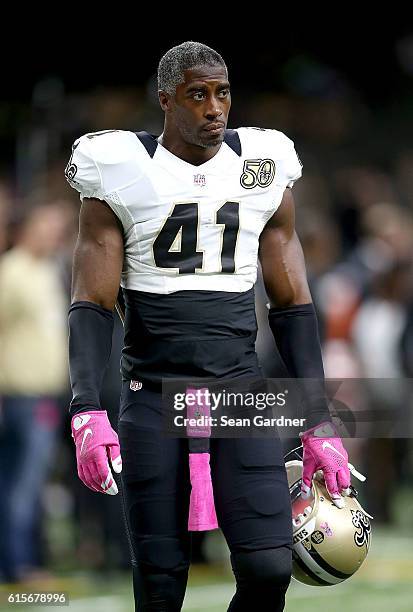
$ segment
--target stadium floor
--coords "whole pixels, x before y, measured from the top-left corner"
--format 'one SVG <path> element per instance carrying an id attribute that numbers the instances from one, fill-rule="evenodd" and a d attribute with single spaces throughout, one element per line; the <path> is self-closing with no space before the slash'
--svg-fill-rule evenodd
<path id="1" fill-rule="evenodd" d="M 321 608 L 327 612 L 342 608 L 345 601 L 345 609 L 349 612 L 411 612 L 413 608 L 413 539 L 399 532 L 382 530 L 377 528 L 374 532 L 370 554 L 367 562 L 353 578 L 345 583 L 334 587 L 309 587 L 293 582 L 288 592 L 286 612 L 319 612 Z M 69 612 L 130 612 L 132 608 L 132 595 L 129 575 L 114 575 L 110 580 L 88 574 L 72 574 L 68 576 L 56 577 L 41 585 L 25 585 L 24 592 L 42 588 L 50 592 L 55 590 L 67 592 L 70 597 Z M 230 572 L 227 566 L 218 565 L 198 566 L 192 568 L 183 610 L 190 612 L 212 612 L 225 611 L 234 590 Z M 0 611 L 18 609 L 45 610 L 56 609 L 56 607 L 14 605 L 6 603 L 8 594 L 12 589 L 6 585 L 0 585 Z M 23 591 L 23 587 L 13 587 L 14 591 Z"/>

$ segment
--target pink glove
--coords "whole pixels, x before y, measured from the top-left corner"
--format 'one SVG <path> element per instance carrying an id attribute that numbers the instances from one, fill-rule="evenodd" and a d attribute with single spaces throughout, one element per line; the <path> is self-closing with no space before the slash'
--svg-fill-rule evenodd
<path id="1" fill-rule="evenodd" d="M 324 422 L 300 434 L 303 447 L 303 470 L 301 492 L 302 498 L 307 500 L 310 496 L 313 476 L 317 470 L 322 470 L 327 490 L 334 504 L 341 509 L 345 506 L 345 502 L 341 494 L 348 495 L 350 484 L 350 471 L 348 465 L 348 455 L 332 423 Z"/>
<path id="2" fill-rule="evenodd" d="M 122 469 L 122 462 L 117 434 L 112 428 L 105 411 L 95 411 L 83 412 L 74 416 L 71 422 L 72 436 L 76 446 L 76 452 L 78 475 L 84 484 L 94 491 L 114 495 L 118 494 L 118 489 L 109 466 L 109 457 L 114 471 L 119 474 Z"/>

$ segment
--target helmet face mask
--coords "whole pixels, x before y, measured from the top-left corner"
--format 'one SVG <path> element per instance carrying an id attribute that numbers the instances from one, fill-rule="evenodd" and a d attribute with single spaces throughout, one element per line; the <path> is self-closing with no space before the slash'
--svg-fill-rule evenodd
<path id="1" fill-rule="evenodd" d="M 311 497 L 306 500 L 302 499 L 301 493 L 302 460 L 295 450 L 297 458 L 286 462 L 286 467 L 292 506 L 293 528 L 293 577 L 301 583 L 314 586 L 328 586 L 340 583 L 352 576 L 364 562 L 370 546 L 371 534 L 370 516 L 365 511 L 357 500 L 357 492 L 351 487 L 349 496 L 345 497 L 345 508 L 339 508 L 333 504 L 325 487 L 321 472 L 316 473 L 312 485 Z"/>

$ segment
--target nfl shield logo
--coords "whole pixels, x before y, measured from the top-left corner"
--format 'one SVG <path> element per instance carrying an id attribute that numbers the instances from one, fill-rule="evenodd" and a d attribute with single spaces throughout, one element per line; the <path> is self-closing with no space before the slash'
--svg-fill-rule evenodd
<path id="1" fill-rule="evenodd" d="M 205 186 L 206 184 L 206 179 L 205 175 L 201 174 L 195 174 L 194 177 L 194 185 L 197 186 Z"/>
<path id="2" fill-rule="evenodd" d="M 142 384 L 140 381 L 132 380 L 130 382 L 130 388 L 132 391 L 136 391 L 141 389 L 143 385 Z"/>

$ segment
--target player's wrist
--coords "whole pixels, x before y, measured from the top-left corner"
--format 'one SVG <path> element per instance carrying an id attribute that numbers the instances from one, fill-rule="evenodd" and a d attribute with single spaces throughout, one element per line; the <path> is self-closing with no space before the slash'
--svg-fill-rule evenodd
<path id="1" fill-rule="evenodd" d="M 303 425 L 303 431 L 309 431 L 315 429 L 325 423 L 332 423 L 332 419 L 328 407 L 327 399 L 324 397 L 319 397 L 315 400 L 310 397 L 304 397 L 302 400 L 302 414 L 305 421 Z M 308 389 L 304 389 L 305 392 Z"/>
<path id="2" fill-rule="evenodd" d="M 89 416 L 98 417 L 107 416 L 107 411 L 105 410 L 97 410 L 96 408 L 90 409 L 85 409 L 81 411 L 80 411 L 73 415 L 72 416 L 71 420 L 71 424 L 73 424 L 77 418 L 80 423 L 85 418 L 83 417 Z"/>
<path id="3" fill-rule="evenodd" d="M 311 438 L 319 438 L 340 437 L 334 424 L 331 420 L 325 420 L 305 430 L 299 434 L 301 441 L 304 442 Z"/>
<path id="4" fill-rule="evenodd" d="M 82 416 L 86 414 L 91 415 L 98 415 L 107 414 L 107 410 L 102 409 L 90 408 L 92 409 L 85 408 L 84 410 L 80 411 L 73 415 L 72 419 L 77 416 Z"/>

